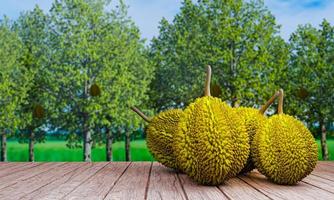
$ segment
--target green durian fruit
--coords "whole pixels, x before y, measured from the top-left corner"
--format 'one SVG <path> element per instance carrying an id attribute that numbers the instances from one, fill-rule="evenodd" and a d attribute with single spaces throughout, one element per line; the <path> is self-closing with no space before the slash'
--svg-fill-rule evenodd
<path id="1" fill-rule="evenodd" d="M 245 124 L 247 132 L 249 137 L 249 140 L 250 146 L 255 134 L 261 130 L 264 126 L 266 122 L 267 118 L 263 115 L 268 108 L 274 101 L 279 95 L 279 92 L 276 92 L 262 107 L 258 110 L 254 108 L 244 107 L 240 107 L 234 108 L 243 120 Z M 250 153 L 247 162 L 245 166 L 241 171 L 240 174 L 244 174 L 249 172 L 256 168 L 255 167 L 251 157 L 251 151 Z"/>
<path id="2" fill-rule="evenodd" d="M 33 112 L 33 117 L 36 118 L 40 119 L 44 117 L 44 108 L 40 105 L 38 104 L 34 107 Z"/>
<path id="3" fill-rule="evenodd" d="M 92 86 L 91 84 L 90 91 L 90 95 L 94 97 L 97 96 L 99 96 L 101 93 L 101 89 L 100 88 L 97 84 L 93 84 Z"/>
<path id="4" fill-rule="evenodd" d="M 236 110 L 239 114 L 239 115 L 244 121 L 249 138 L 249 142 L 251 145 L 251 141 L 252 141 L 255 134 L 257 132 L 263 127 L 266 122 L 266 118 L 257 109 L 253 108 L 239 107 L 240 108 L 236 108 Z M 244 167 L 240 172 L 240 174 L 243 174 L 249 172 L 255 168 L 254 164 L 250 155 L 251 154 L 249 154 L 246 165 Z"/>
<path id="5" fill-rule="evenodd" d="M 156 160 L 167 167 L 175 169 L 178 169 L 176 163 L 173 152 L 172 147 L 173 140 L 175 132 L 176 132 L 179 120 L 182 113 L 182 109 L 172 109 L 165 111 L 161 112 L 157 115 L 151 119 L 150 119 L 139 110 L 135 107 L 132 107 L 132 110 L 141 116 L 145 121 L 149 122 L 149 125 L 145 128 L 147 146 L 149 150 L 155 159 Z"/>
<path id="6" fill-rule="evenodd" d="M 263 174 L 270 180 L 275 183 L 280 184 L 292 185 L 295 184 L 311 173 L 315 166 L 317 161 L 318 155 L 317 145 L 314 138 L 308 129 L 303 124 L 303 123 L 291 116 L 283 114 L 283 90 L 280 90 L 280 97 L 278 109 L 278 114 L 270 117 L 262 130 L 255 134 L 252 144 L 252 157 L 256 167 Z"/>
<path id="7" fill-rule="evenodd" d="M 298 89 L 296 93 L 297 97 L 298 97 L 303 100 L 307 98 L 309 96 L 309 92 L 308 91 L 305 87 L 302 87 Z"/>
<path id="8" fill-rule="evenodd" d="M 222 93 L 222 91 L 220 85 L 219 85 L 216 83 L 212 85 L 211 88 L 211 95 L 214 97 L 220 97 Z"/>
<path id="9" fill-rule="evenodd" d="M 222 183 L 227 179 L 238 174 L 245 164 L 249 154 L 249 142 L 247 133 L 243 122 L 236 112 L 228 105 L 220 100 L 219 98 L 211 97 L 210 92 L 211 68 L 209 65 L 207 71 L 207 76 L 205 93 L 205 97 L 198 98 L 185 109 L 179 121 L 179 127 L 174 138 L 173 148 L 176 160 L 180 169 L 184 172 L 191 178 L 200 184 L 211 185 L 217 185 Z"/>

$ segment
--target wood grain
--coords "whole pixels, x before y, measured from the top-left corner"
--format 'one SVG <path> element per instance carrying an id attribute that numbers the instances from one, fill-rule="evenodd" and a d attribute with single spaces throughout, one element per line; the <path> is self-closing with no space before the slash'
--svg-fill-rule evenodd
<path id="1" fill-rule="evenodd" d="M 249 185 L 245 182 L 239 178 L 236 177 L 236 178 L 229 179 L 224 185 L 220 186 L 219 187 L 219 188 L 225 195 L 231 199 L 236 199 L 236 200 L 240 199 L 241 200 L 245 200 L 245 199 L 249 200 L 264 199 L 262 200 L 270 199 L 262 193 L 253 187 Z"/>
<path id="2" fill-rule="evenodd" d="M 219 189 L 218 187 L 212 186 L 207 186 L 199 185 L 193 181 L 188 177 L 184 174 L 179 174 L 179 177 L 184 190 L 189 200 L 197 199 L 201 199 L 210 200 L 210 199 L 214 200 L 219 199 L 221 200 L 228 199 Z"/>
<path id="3" fill-rule="evenodd" d="M 333 167 L 334 169 L 334 161 L 320 161 L 320 163 L 319 161 L 317 165 L 328 165 Z"/>
<path id="4" fill-rule="evenodd" d="M 295 199 L 309 199 L 334 200 L 334 169 L 331 162 L 319 162 L 315 170 L 298 184 L 293 186 L 278 185 L 270 182 L 262 175 L 256 171 L 254 171 L 248 175 L 236 177 L 229 180 L 224 184 L 218 187 L 212 186 L 202 186 L 195 183 L 184 174 L 179 174 L 172 170 L 167 168 L 156 162 L 135 162 L 131 163 L 117 162 L 99 162 L 97 163 L 0 163 L 0 199 L 8 200 L 17 199 L 31 200 L 68 199 L 87 199 L 91 200 L 108 199 L 151 199 L 149 200 L 162 199 L 192 200 L 201 199 Z"/>
<path id="5" fill-rule="evenodd" d="M 103 199 L 110 200 L 124 199 L 131 200 L 144 200 L 145 198 L 145 194 L 147 183 L 148 182 L 152 163 L 144 162 L 132 162 L 129 166 L 125 172 L 111 189 L 108 193 L 106 197 Z"/>
<path id="6" fill-rule="evenodd" d="M 253 172 L 246 176 L 240 176 L 240 178 L 256 189 L 268 196 L 272 199 L 290 199 L 288 200 L 297 199 L 317 199 L 321 200 L 328 199 L 334 199 L 334 195 L 326 191 L 300 181 L 297 185 L 292 186 L 280 185 L 272 183 L 269 181 L 262 175 L 257 172 Z"/>
<path id="7" fill-rule="evenodd" d="M 89 200 L 102 199 L 106 196 L 109 191 L 118 180 L 128 167 L 129 163 L 125 162 L 110 162 L 93 176 L 87 180 L 73 191 L 68 194 L 63 198 L 61 199 L 76 200 L 81 200 L 85 199 Z"/>
<path id="8" fill-rule="evenodd" d="M 313 172 L 312 173 L 312 174 L 329 180 L 334 181 L 334 168 L 332 166 L 325 164 L 317 164 L 317 165 Z"/>
<path id="9" fill-rule="evenodd" d="M 80 167 L 81 166 L 77 163 L 69 163 L 65 165 L 59 165 L 45 173 L 41 173 L 31 178 L 25 179 L 19 182 L 17 182 L 9 186 L 2 189 L 0 189 L 0 199 L 4 199 L 6 198 L 8 200 L 17 199 L 52 182 L 64 175 Z"/>
<path id="10" fill-rule="evenodd" d="M 63 198 L 65 196 L 83 183 L 88 179 L 95 175 L 101 169 L 109 163 L 102 162 L 98 162 L 96 163 L 80 163 L 80 168 L 69 173 L 61 177 L 55 181 L 50 184 L 49 184 L 30 193 L 23 197 L 22 198 L 22 199 L 27 200 L 32 200 L 36 199 L 40 200 L 59 199 Z"/>
<path id="11" fill-rule="evenodd" d="M 36 163 L 28 162 L 26 163 L 11 163 L 7 165 L 2 165 L 5 167 L 0 169 L 0 177 L 2 177 L 10 175 L 19 171 L 21 171 L 35 166 L 40 164 L 42 163 Z"/>
<path id="12" fill-rule="evenodd" d="M 177 175 L 174 170 L 168 168 L 160 164 L 161 163 L 154 162 L 152 168 L 149 183 L 147 190 L 147 199 L 150 200 L 154 200 L 158 199 L 167 200 L 173 199 L 174 200 L 183 200 L 187 199 L 183 191 L 181 184 Z"/>
<path id="13" fill-rule="evenodd" d="M 4 170 L 9 168 L 12 167 L 18 167 L 25 164 L 29 164 L 25 162 L 23 163 L 9 162 L 0 162 L 0 170 Z"/>
<path id="14" fill-rule="evenodd" d="M 315 176 L 311 174 L 312 175 L 310 175 L 303 179 L 303 182 L 307 183 L 314 186 L 322 189 L 334 194 L 334 181 L 332 181 L 316 176 Z"/>
<path id="15" fill-rule="evenodd" d="M 32 178 L 33 177 L 41 173 L 44 173 L 58 166 L 66 164 L 64 163 L 32 163 L 33 166 L 17 172 L 11 174 L 3 177 L 1 177 L 0 185 L 0 189 L 4 188 L 17 183 L 18 182 L 23 181 L 26 179 Z"/>

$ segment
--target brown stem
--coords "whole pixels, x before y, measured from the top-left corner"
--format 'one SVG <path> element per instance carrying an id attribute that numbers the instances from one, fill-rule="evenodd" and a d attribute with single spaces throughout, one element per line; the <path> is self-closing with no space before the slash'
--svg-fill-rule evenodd
<path id="1" fill-rule="evenodd" d="M 278 109 L 278 114 L 283 114 L 283 106 L 284 94 L 283 89 L 281 89 L 279 90 L 279 94 Z"/>
<path id="2" fill-rule="evenodd" d="M 265 103 L 266 104 L 262 106 L 259 111 L 261 114 L 264 114 L 265 112 L 275 100 L 280 94 L 280 91 L 278 91 Z"/>
<path id="3" fill-rule="evenodd" d="M 146 122 L 150 122 L 152 120 L 148 119 L 150 118 L 148 117 L 142 112 L 137 108 L 135 106 L 131 106 L 131 110 L 132 110 L 145 120 Z"/>
<path id="4" fill-rule="evenodd" d="M 211 76 L 212 72 L 211 67 L 209 64 L 207 67 L 207 73 L 205 85 L 205 96 L 211 96 L 210 88 Z"/>

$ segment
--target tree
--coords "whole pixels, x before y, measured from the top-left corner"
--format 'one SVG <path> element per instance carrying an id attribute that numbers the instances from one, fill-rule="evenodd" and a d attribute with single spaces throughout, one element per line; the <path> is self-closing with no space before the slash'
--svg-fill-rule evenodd
<path id="1" fill-rule="evenodd" d="M 55 92 L 58 106 L 58 126 L 69 131 L 69 147 L 77 146 L 83 139 L 84 161 L 91 161 L 91 149 L 94 138 L 92 132 L 96 126 L 107 129 L 116 125 L 121 125 L 132 129 L 137 126 L 139 120 L 129 109 L 129 105 L 141 104 L 146 97 L 147 88 L 152 76 L 152 69 L 147 60 L 143 41 L 140 39 L 139 30 L 127 16 L 126 7 L 121 0 L 117 9 L 111 9 L 110 2 L 106 0 L 95 1 L 91 0 L 80 0 L 76 1 L 65 0 L 61 1 L 55 1 L 51 9 L 51 16 L 52 44 L 54 49 L 53 58 L 56 62 L 53 67 L 58 87 L 60 92 Z M 91 88 L 96 86 L 102 91 L 97 95 L 92 95 Z"/>
<path id="2" fill-rule="evenodd" d="M 334 120 L 333 111 L 334 109 L 332 105 L 334 97 L 334 62 L 333 58 L 334 48 L 334 29 L 328 21 L 324 20 L 321 24 L 319 30 L 309 25 L 299 26 L 295 32 L 290 36 L 291 52 L 291 65 L 289 66 L 288 77 L 290 81 L 289 93 L 292 98 L 287 99 L 287 105 L 289 110 L 301 119 L 306 122 L 310 128 L 318 124 L 318 133 L 321 137 L 322 156 L 324 160 L 328 160 L 329 156 L 326 141 L 326 127 Z"/>
<path id="3" fill-rule="evenodd" d="M 1 161 L 7 161 L 6 139 L 9 133 L 13 133 L 18 126 L 20 119 L 17 114 L 17 112 L 26 95 L 26 86 L 27 86 L 24 74 L 26 74 L 20 62 L 22 44 L 17 34 L 11 30 L 8 18 L 4 18 L 4 20 L 0 22 L 0 88 L 0 120 L 1 142 Z"/>
<path id="4" fill-rule="evenodd" d="M 47 27 L 49 19 L 37 5 L 33 10 L 21 14 L 19 18 L 15 22 L 13 26 L 14 29 L 18 34 L 24 46 L 23 47 L 22 64 L 25 68 L 27 72 L 25 75 L 27 79 L 28 85 L 27 97 L 25 98 L 25 102 L 21 107 L 20 111 L 21 125 L 22 129 L 18 134 L 21 142 L 29 142 L 29 161 L 34 161 L 34 146 L 35 142 L 42 142 L 46 138 L 42 126 L 47 124 L 47 120 L 46 116 L 52 113 L 52 96 L 49 95 L 52 88 L 54 86 L 51 74 L 49 56 L 50 50 L 48 46 L 48 31 Z"/>
<path id="5" fill-rule="evenodd" d="M 202 68 L 209 64 L 212 66 L 214 74 L 213 79 L 213 85 L 222 93 L 217 95 L 233 105 L 239 101 L 244 105 L 258 105 L 280 86 L 275 73 L 283 73 L 288 60 L 288 52 L 287 45 L 282 38 L 278 35 L 279 27 L 275 22 L 275 18 L 265 7 L 262 1 L 247 1 L 239 0 L 235 1 L 223 0 L 198 0 L 196 4 L 189 0 L 184 0 L 179 14 L 175 16 L 172 24 L 164 19 L 160 22 L 160 32 L 158 37 L 152 40 L 151 57 L 156 68 L 155 78 L 151 85 L 152 89 L 150 96 L 156 109 L 160 110 L 170 107 L 182 107 L 203 93 L 202 88 L 204 77 L 202 73 Z"/>

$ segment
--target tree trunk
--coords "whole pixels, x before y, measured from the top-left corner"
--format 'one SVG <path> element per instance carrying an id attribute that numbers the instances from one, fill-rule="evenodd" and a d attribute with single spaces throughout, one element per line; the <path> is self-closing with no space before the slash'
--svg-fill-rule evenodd
<path id="1" fill-rule="evenodd" d="M 30 162 L 34 162 L 34 151 L 35 135 L 34 130 L 30 130 L 30 134 L 29 145 L 29 160 Z"/>
<path id="2" fill-rule="evenodd" d="M 3 162 L 7 162 L 7 155 L 6 140 L 6 132 L 4 131 L 1 138 L 1 161 Z"/>
<path id="3" fill-rule="evenodd" d="M 112 161 L 112 149 L 113 137 L 109 128 L 106 128 L 106 160 L 108 161 Z"/>
<path id="4" fill-rule="evenodd" d="M 320 123 L 321 133 L 321 142 L 322 156 L 323 160 L 329 160 L 328 147 L 327 148 L 326 133 L 326 128 L 324 123 L 322 123 L 324 122 Z"/>
<path id="5" fill-rule="evenodd" d="M 91 162 L 91 148 L 92 142 L 91 133 L 87 124 L 87 115 L 85 115 L 84 123 L 83 138 L 84 136 L 83 142 L 84 140 L 83 157 L 84 162 Z"/>
<path id="6" fill-rule="evenodd" d="M 126 161 L 130 161 L 131 160 L 130 149 L 130 131 L 127 130 L 125 134 L 125 159 Z"/>

